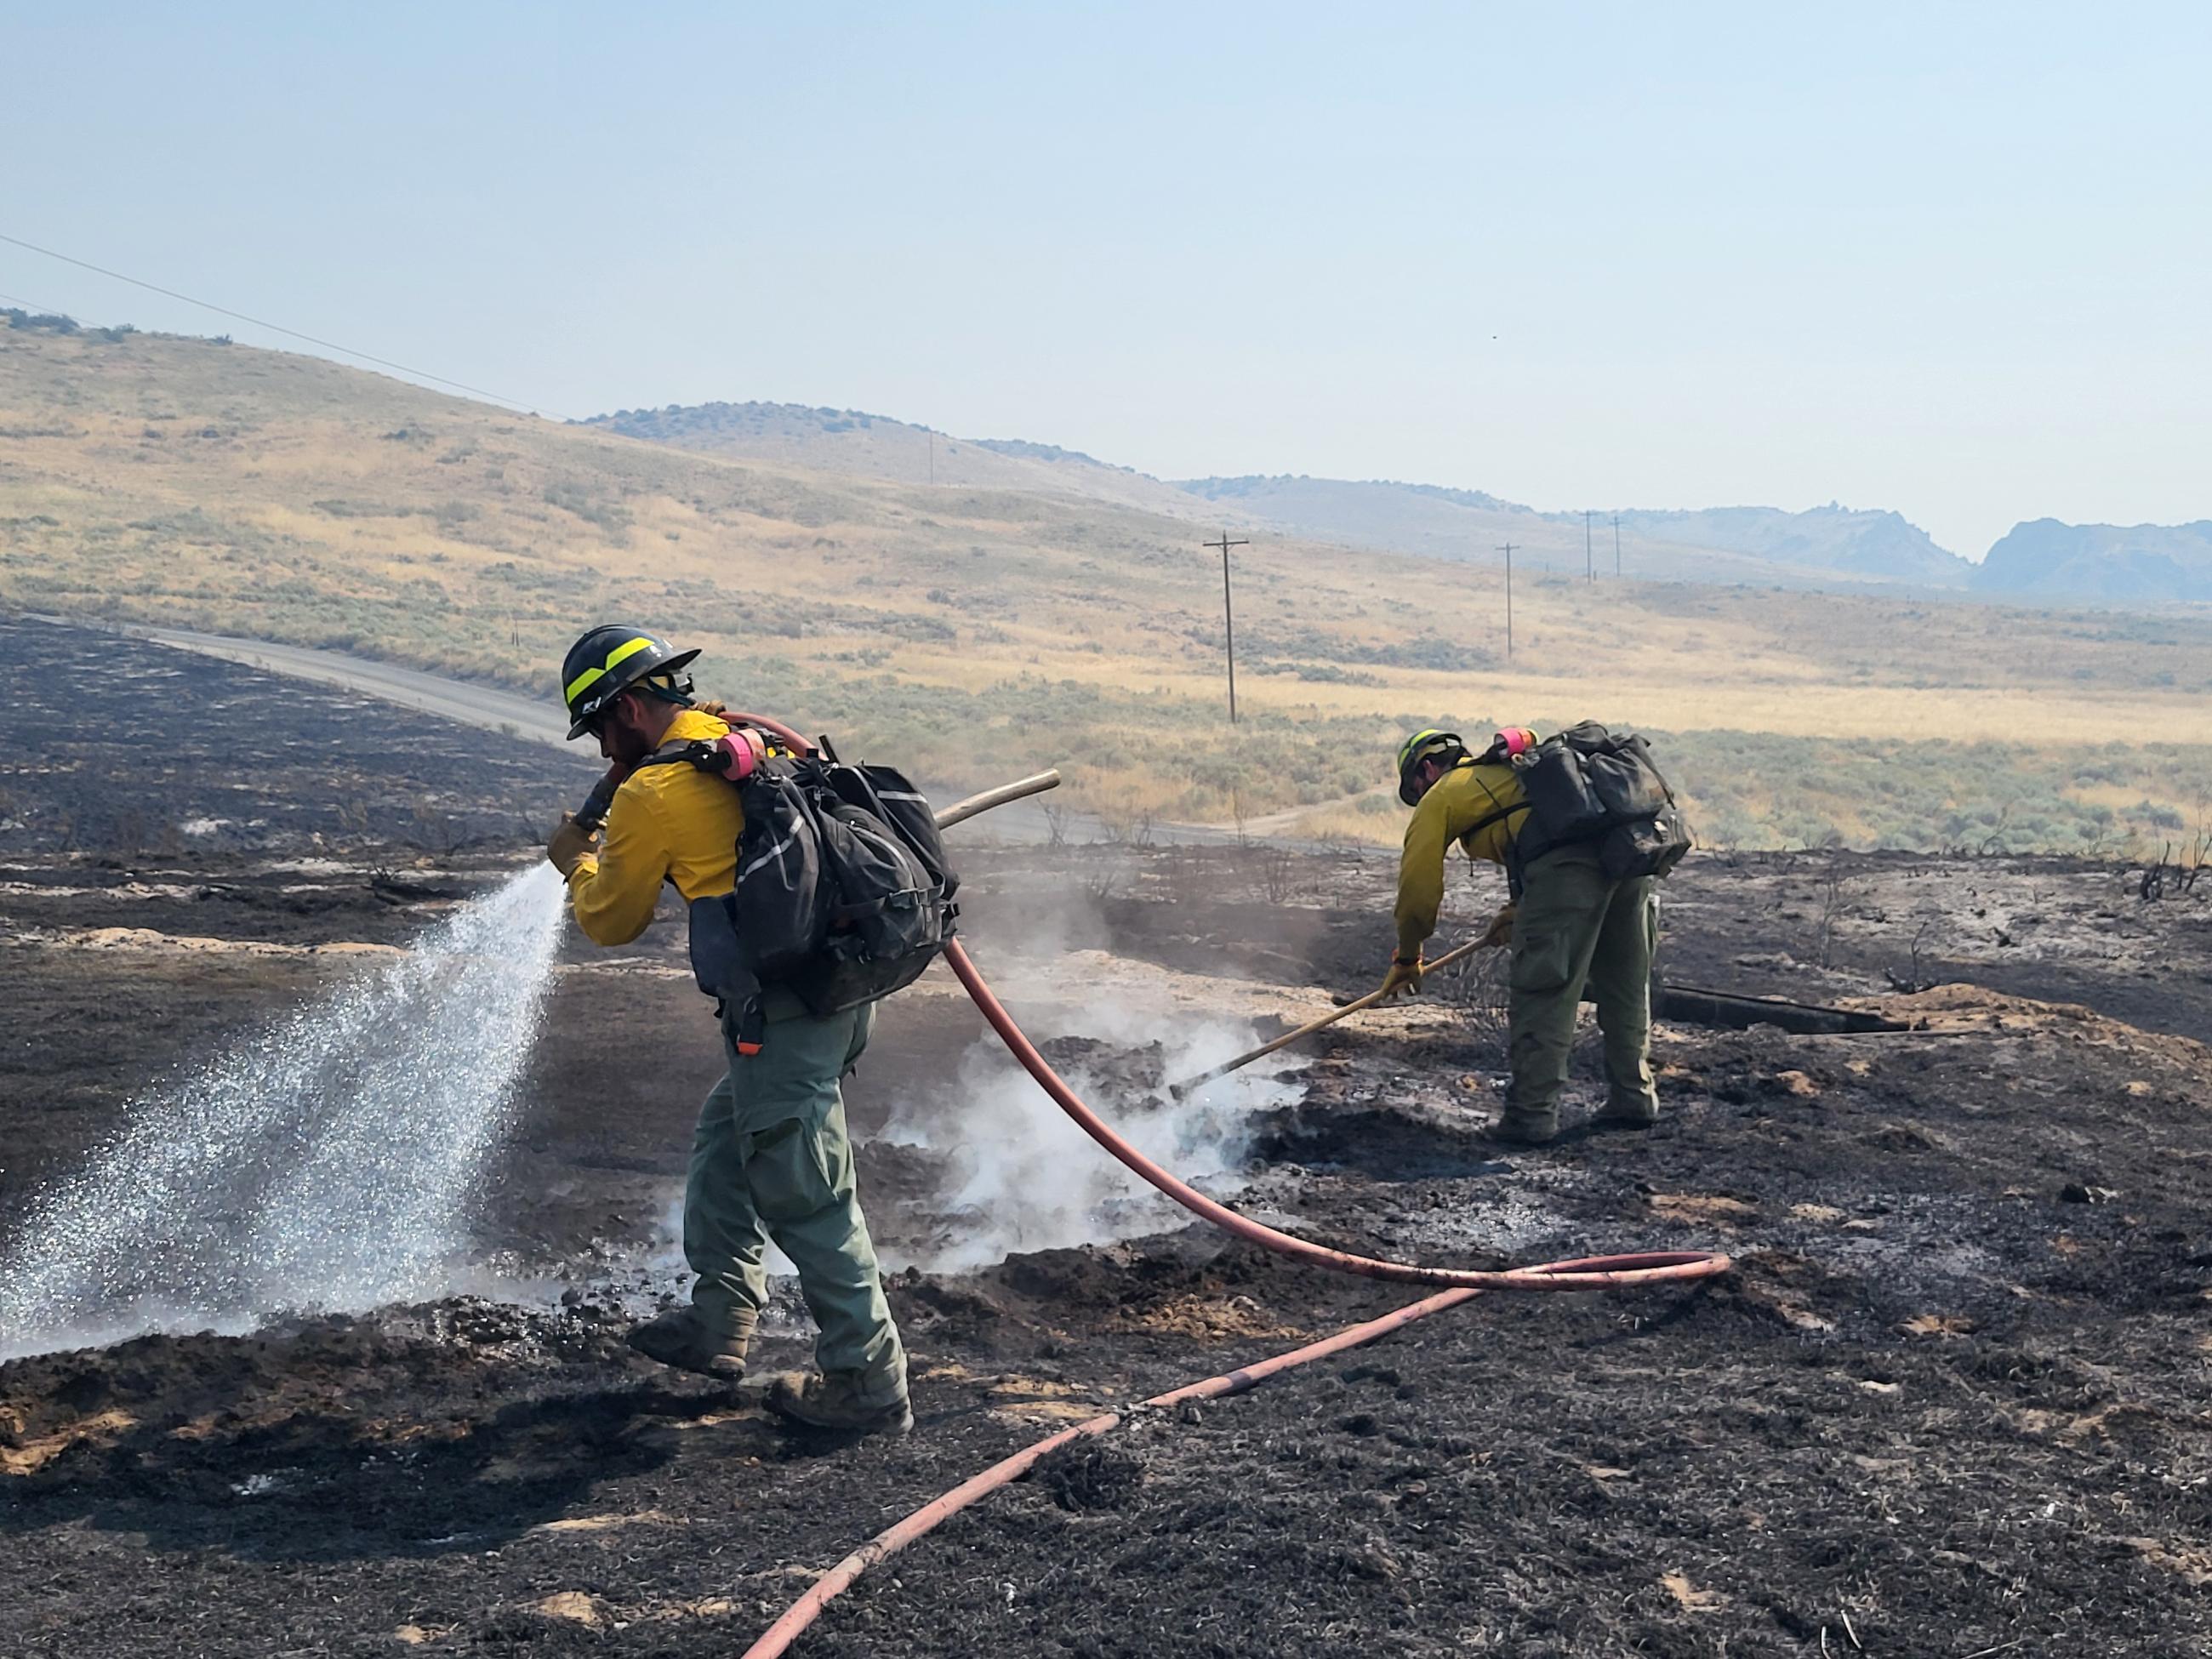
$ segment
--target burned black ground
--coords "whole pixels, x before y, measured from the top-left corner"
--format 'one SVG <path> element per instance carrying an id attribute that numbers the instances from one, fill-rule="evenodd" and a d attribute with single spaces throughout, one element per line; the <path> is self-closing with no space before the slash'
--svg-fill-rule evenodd
<path id="1" fill-rule="evenodd" d="M 1495 988 L 1480 977 L 1437 986 L 1415 1012 L 1345 1024 L 1311 1047 L 1295 1099 L 1261 1124 L 1243 1205 L 1328 1243 L 1421 1261 L 1485 1266 L 1600 1250 L 1718 1245 L 1741 1267 L 1707 1287 L 1596 1297 L 1491 1297 L 1239 1398 L 1138 1421 L 950 1523 L 836 1602 L 801 1655 L 1473 1653 L 1542 1655 L 2189 1654 L 2212 1642 L 2212 894 L 2140 902 L 2126 870 L 2066 863 L 1806 855 L 1692 861 L 1668 887 L 1667 972 L 1689 981 L 1814 999 L 1867 998 L 1922 1028 L 1880 1038 L 1661 1028 L 1662 1123 L 1648 1135 L 1589 1134 L 1578 1123 L 1601 1087 L 1585 1054 L 1558 1146 L 1508 1153 L 1482 1136 L 1499 1070 Z M 891 1285 L 915 1358 L 918 1431 L 907 1441 L 823 1447 L 783 1434 L 744 1396 L 630 1358 L 603 1271 L 662 1224 L 716 1048 L 666 927 L 617 965 L 572 946 L 517 1130 L 482 1206 L 486 1261 L 571 1275 L 571 1292 L 303 1320 L 246 1338 L 165 1337 L 0 1365 L 0 1650 L 11 1654 L 731 1654 L 828 1563 L 898 1515 L 1048 1430 L 1377 1315 L 1412 1293 L 1296 1267 L 1197 1228 Z M 528 855 L 514 842 L 438 850 L 343 823 L 264 846 L 149 829 L 137 848 L 12 841 L 0 884 L 0 989 L 13 1013 L 0 1061 L 0 1231 L 148 1085 L 361 963 L 349 947 L 396 945 Z M 1232 992 L 1366 989 L 1387 946 L 1384 859 L 1122 847 L 967 852 L 970 945 L 994 975 L 1034 933 Z M 980 1030 L 964 1003 L 926 986 L 891 1003 L 853 1094 L 854 1122 L 872 1136 L 913 1077 L 949 1078 Z M 298 693 L 271 681 L 256 701 L 224 681 L 220 765 L 284 777 Z M 864 1196 L 932 1226 L 933 1154 L 873 1139 L 860 1152 Z M 1039 1023 L 1056 1056 L 1152 1096 L 1161 1055 Z M 1455 929 L 1471 927 L 1496 899 L 1486 885 L 1455 896 Z M 479 740 L 465 733 L 447 787 L 462 799 Z M 218 715 L 174 689 L 173 714 L 213 732 Z M 212 778 L 168 780 L 196 817 Z M 804 1358 L 787 1334 L 763 1361 Z"/>

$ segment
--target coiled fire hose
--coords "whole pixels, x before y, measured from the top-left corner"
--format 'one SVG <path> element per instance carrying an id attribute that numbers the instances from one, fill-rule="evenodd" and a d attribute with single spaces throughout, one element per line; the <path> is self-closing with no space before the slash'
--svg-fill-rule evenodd
<path id="1" fill-rule="evenodd" d="M 1583 1291 L 1684 1282 L 1717 1276 L 1732 1266 L 1727 1255 L 1705 1251 L 1654 1252 L 1576 1259 L 1502 1272 L 1425 1267 L 1340 1252 L 1266 1226 L 1206 1196 L 1150 1160 L 1112 1128 L 1060 1078 L 994 994 L 957 939 L 945 945 L 945 957 L 994 1030 L 1054 1103 L 1101 1146 L 1164 1195 L 1231 1234 L 1279 1254 L 1327 1268 L 1382 1279 L 1451 1288 L 1297 1350 L 1150 1398 L 1136 1411 L 1242 1393 L 1273 1375 L 1371 1341 L 1417 1320 L 1464 1303 L 1486 1290 Z M 1108 1413 L 1044 1437 L 929 1502 L 868 1540 L 828 1571 L 747 1650 L 742 1659 L 777 1659 L 817 1619 L 824 1607 L 866 1571 L 996 1489 L 1009 1484 L 1059 1447 L 1111 1431 L 1127 1419 L 1121 1413 Z M 1058 773 L 1045 773 L 963 801 L 937 815 L 940 829 L 998 805 L 1056 787 Z"/>

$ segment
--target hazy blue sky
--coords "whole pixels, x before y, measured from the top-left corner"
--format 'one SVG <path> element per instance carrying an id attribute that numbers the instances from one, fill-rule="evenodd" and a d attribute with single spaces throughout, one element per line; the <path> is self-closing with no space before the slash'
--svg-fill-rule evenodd
<path id="1" fill-rule="evenodd" d="M 754 397 L 864 408 L 969 434 L 1052 441 L 1168 476 L 1284 471 L 1469 485 L 1547 507 L 1826 502 L 1893 507 L 1973 556 L 2020 518 L 2166 521 L 2212 516 L 2212 6 L 1970 5 L 1056 6 L 40 6 L 0 0 L 0 230 L 562 413 Z M 0 292 L 97 320 L 215 333 L 220 320 L 0 244 Z"/>

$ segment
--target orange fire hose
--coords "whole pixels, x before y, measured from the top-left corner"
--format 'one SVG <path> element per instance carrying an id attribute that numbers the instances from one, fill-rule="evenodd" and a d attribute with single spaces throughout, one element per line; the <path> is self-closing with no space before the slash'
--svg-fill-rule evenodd
<path id="1" fill-rule="evenodd" d="M 1050 1435 L 994 1465 L 884 1529 L 829 1570 L 747 1650 L 742 1659 L 776 1659 L 812 1623 L 827 1603 L 865 1571 L 994 1490 L 1017 1480 L 1049 1453 L 1074 1441 L 1109 1432 L 1126 1420 L 1123 1413 L 1108 1413 Z M 1277 1373 L 1368 1342 L 1416 1320 L 1480 1296 L 1480 1290 L 1446 1291 L 1299 1349 L 1148 1399 L 1133 1410 L 1163 1407 L 1189 1400 L 1221 1397 L 1247 1390 Z"/>
<path id="2" fill-rule="evenodd" d="M 1365 1343 L 1490 1290 L 1541 1291 L 1592 1290 L 1701 1279 L 1728 1271 L 1732 1262 L 1722 1252 L 1662 1252 L 1583 1258 L 1498 1273 L 1425 1267 L 1340 1252 L 1263 1225 L 1205 1196 L 1151 1161 L 1102 1120 L 1056 1073 L 990 989 L 957 939 L 945 945 L 945 957 L 987 1020 L 1039 1085 L 1095 1141 L 1164 1194 L 1228 1231 L 1273 1251 L 1328 1268 L 1383 1279 L 1452 1287 L 1303 1348 L 1146 1400 L 1138 1410 L 1240 1393 L 1278 1373 Z M 925 1504 L 861 1546 L 831 1568 L 747 1650 L 742 1659 L 778 1659 L 833 1599 L 867 1570 L 1000 1486 L 1009 1484 L 1058 1447 L 1111 1431 L 1125 1420 L 1122 1413 L 1110 1412 L 1041 1439 Z"/>
<path id="3" fill-rule="evenodd" d="M 1488 1272 L 1420 1267 L 1340 1252 L 1266 1226 L 1206 1196 L 1158 1166 L 1115 1131 L 1057 1075 L 986 983 L 957 939 L 946 944 L 945 957 L 981 1012 L 1014 1055 L 1059 1106 L 1103 1148 L 1165 1195 L 1208 1221 L 1265 1249 L 1330 1269 L 1398 1282 L 1470 1289 L 1581 1290 L 1626 1286 L 1701 1278 L 1726 1269 L 1728 1259 L 1706 1252 L 1667 1252 L 1583 1259 L 1534 1268 Z"/>

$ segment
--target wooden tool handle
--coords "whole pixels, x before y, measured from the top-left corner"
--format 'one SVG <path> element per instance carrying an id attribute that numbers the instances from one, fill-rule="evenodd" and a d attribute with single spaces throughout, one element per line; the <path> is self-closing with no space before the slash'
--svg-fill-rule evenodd
<path id="1" fill-rule="evenodd" d="M 1351 1015 L 1376 1006 L 1384 1000 L 1381 990 L 1368 994 L 1210 1070 L 1169 1086 L 1171 1097 L 1182 1099 L 1188 1092 L 1316 1032 Z M 1424 965 L 1424 973 L 1432 972 L 1462 960 L 1483 946 L 1483 940 L 1478 939 L 1463 945 Z"/>

